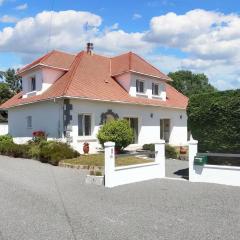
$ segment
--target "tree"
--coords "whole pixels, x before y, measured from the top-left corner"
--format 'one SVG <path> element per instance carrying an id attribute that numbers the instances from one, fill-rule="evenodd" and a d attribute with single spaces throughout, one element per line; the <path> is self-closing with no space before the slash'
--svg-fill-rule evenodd
<path id="1" fill-rule="evenodd" d="M 201 73 L 196 73 L 198 74 L 193 73 L 190 71 L 180 70 L 182 71 L 171 72 L 167 75 L 174 81 L 170 84 L 184 95 L 189 97 L 194 94 L 208 93 L 215 92 L 218 90 L 212 86 L 209 82 L 208 78 L 205 74 Z"/>
<path id="2" fill-rule="evenodd" d="M 4 78 L 5 83 L 9 86 L 10 90 L 15 94 L 21 91 L 21 77 L 17 75 L 15 69 L 13 69 L 9 68 L 6 72 L 0 72 L 0 78 Z"/>
<path id="3" fill-rule="evenodd" d="M 9 99 L 13 96 L 13 92 L 12 92 L 7 84 L 3 82 L 0 82 L 0 104 L 1 104 Z"/>

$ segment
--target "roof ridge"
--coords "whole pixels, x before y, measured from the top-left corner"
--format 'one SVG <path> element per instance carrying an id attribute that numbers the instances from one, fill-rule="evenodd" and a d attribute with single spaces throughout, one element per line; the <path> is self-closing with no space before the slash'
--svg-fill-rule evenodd
<path id="1" fill-rule="evenodd" d="M 68 72 L 70 76 L 69 77 L 70 80 L 69 81 L 64 90 L 62 95 L 64 96 L 67 92 L 67 91 L 73 80 L 73 76 L 75 73 L 80 62 L 81 58 L 84 53 L 84 51 L 80 51 L 82 52 L 78 53 L 70 67 Z M 71 69 L 72 68 L 74 69 Z"/>
<path id="2" fill-rule="evenodd" d="M 132 66 L 132 52 L 131 51 L 127 54 L 129 54 L 129 70 L 131 70 Z"/>
<path id="3" fill-rule="evenodd" d="M 61 50 L 55 49 L 54 49 L 50 52 L 56 52 L 70 55 L 75 56 L 78 54 L 75 54 L 67 52 Z"/>

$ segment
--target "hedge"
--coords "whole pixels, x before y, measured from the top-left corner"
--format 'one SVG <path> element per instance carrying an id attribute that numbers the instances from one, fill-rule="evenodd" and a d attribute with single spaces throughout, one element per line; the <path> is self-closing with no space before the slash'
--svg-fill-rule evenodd
<path id="1" fill-rule="evenodd" d="M 228 91 L 218 92 L 214 93 L 206 94 L 195 95 L 190 98 L 189 103 L 187 110 L 188 118 L 188 125 L 194 139 L 198 140 L 199 144 L 199 151 L 202 152 L 207 152 L 205 151 L 213 152 L 236 153 L 240 153 L 240 90 L 230 90 Z"/>
<path id="2" fill-rule="evenodd" d="M 0 154 L 3 155 L 19 158 L 26 158 L 35 159 L 45 163 L 48 163 L 54 165 L 58 165 L 59 161 L 78 157 L 80 154 L 69 146 L 68 144 L 60 142 L 54 141 L 46 141 L 44 140 L 40 142 L 36 142 L 30 141 L 29 144 L 15 144 L 12 139 L 11 136 L 6 135 L 4 136 L 0 136 Z"/>

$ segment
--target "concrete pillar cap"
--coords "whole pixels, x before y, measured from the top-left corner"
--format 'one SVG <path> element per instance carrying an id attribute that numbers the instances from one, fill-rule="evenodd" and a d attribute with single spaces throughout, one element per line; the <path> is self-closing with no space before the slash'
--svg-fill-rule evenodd
<path id="1" fill-rule="evenodd" d="M 104 147 L 115 147 L 115 142 L 105 142 L 104 145 Z"/>

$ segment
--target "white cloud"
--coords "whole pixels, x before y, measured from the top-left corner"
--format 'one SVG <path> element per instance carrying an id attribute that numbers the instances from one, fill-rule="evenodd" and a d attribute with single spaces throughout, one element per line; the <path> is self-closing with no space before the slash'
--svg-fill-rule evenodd
<path id="1" fill-rule="evenodd" d="M 0 7 L 4 2 L 6 0 L 0 0 Z"/>
<path id="2" fill-rule="evenodd" d="M 0 17 L 0 22 L 5 23 L 16 23 L 18 20 L 19 19 L 13 16 L 7 15 L 2 15 L 4 16 Z"/>
<path id="3" fill-rule="evenodd" d="M 239 29 L 240 23 L 240 16 L 236 14 L 224 14 L 217 12 L 196 9 L 181 15 L 170 13 L 152 18 L 150 24 L 150 30 L 141 32 L 128 32 L 121 29 L 117 22 L 111 26 L 102 26 L 102 18 L 95 14 L 88 12 L 75 11 L 71 10 L 67 11 L 53 12 L 45 11 L 40 13 L 35 16 L 19 20 L 14 27 L 6 27 L 0 30 L 0 51 L 7 52 L 14 52 L 20 55 L 23 59 L 25 63 L 30 62 L 36 56 L 46 52 L 47 49 L 59 49 L 72 52 L 78 52 L 85 48 L 85 45 L 90 39 L 94 44 L 96 52 L 112 55 L 128 51 L 134 51 L 143 55 L 165 72 L 174 71 L 181 69 L 187 69 L 197 72 L 203 72 L 207 74 L 213 84 L 221 89 L 236 87 L 240 87 L 240 33 Z M 153 54 L 154 50 L 163 48 L 175 48 L 184 53 L 184 57 L 159 55 Z M 50 46 L 48 46 L 49 40 L 49 31 L 51 34 Z M 52 26 L 50 31 L 50 26 L 52 18 Z M 88 29 L 85 28 L 88 22 Z"/>
<path id="4" fill-rule="evenodd" d="M 16 10 L 26 10 L 28 8 L 28 4 L 26 3 L 19 5 L 16 7 Z"/>
<path id="5" fill-rule="evenodd" d="M 133 20 L 136 20 L 142 18 L 142 15 L 137 13 L 134 13 L 132 17 Z"/>
<path id="6" fill-rule="evenodd" d="M 240 23 L 240 15 L 232 14 L 225 15 L 218 12 L 197 9 L 188 12 L 183 15 L 178 15 L 174 13 L 168 13 L 168 14 L 152 18 L 150 25 L 150 30 L 146 35 L 146 40 L 156 43 L 163 46 L 179 48 L 183 51 L 188 53 L 196 57 L 200 57 L 206 59 L 223 59 L 231 57 L 235 58 L 240 55 L 240 33 L 239 29 Z"/>
<path id="7" fill-rule="evenodd" d="M 34 17 L 30 17 L 19 20 L 14 27 L 7 27 L 0 31 L 0 51 L 13 51 L 22 54 L 26 57 L 26 54 L 45 53 L 47 48 L 52 49 L 52 48 L 75 52 L 82 50 L 89 39 L 94 42 L 95 49 L 110 54 L 124 51 L 133 50 L 141 52 L 145 52 L 152 49 L 151 44 L 147 44 L 143 39 L 143 33 L 128 33 L 122 30 L 118 29 L 119 27 L 117 23 L 100 31 L 100 27 L 102 23 L 102 18 L 99 16 L 88 12 L 84 12 L 69 10 L 70 11 L 52 12 L 45 11 L 38 14 Z M 52 19 L 50 47 L 49 45 L 48 47 L 51 18 Z M 88 24 L 88 28 L 86 29 L 86 24 Z"/>

